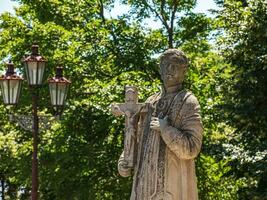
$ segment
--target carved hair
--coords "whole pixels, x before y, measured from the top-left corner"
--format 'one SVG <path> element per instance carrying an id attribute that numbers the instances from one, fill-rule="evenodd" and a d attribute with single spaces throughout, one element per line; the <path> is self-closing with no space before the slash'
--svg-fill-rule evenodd
<path id="1" fill-rule="evenodd" d="M 181 51 L 177 49 L 169 49 L 167 50 L 161 55 L 160 60 L 160 69 L 163 70 L 166 66 L 166 64 L 170 59 L 174 59 L 178 61 L 176 62 L 181 65 L 185 65 L 183 66 L 188 67 L 188 59 L 184 53 L 184 52 Z"/>

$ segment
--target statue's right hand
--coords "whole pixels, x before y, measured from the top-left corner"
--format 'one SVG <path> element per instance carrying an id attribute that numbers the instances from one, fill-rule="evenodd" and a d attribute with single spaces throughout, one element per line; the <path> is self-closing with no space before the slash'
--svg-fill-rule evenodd
<path id="1" fill-rule="evenodd" d="M 119 168 L 128 169 L 129 167 L 128 166 L 128 162 L 125 160 L 119 160 L 118 164 Z"/>
<path id="2" fill-rule="evenodd" d="M 119 160 L 118 165 L 118 170 L 120 175 L 124 177 L 127 177 L 131 175 L 131 167 L 128 166 L 128 162 L 124 160 Z"/>
<path id="3" fill-rule="evenodd" d="M 160 131 L 160 127 L 159 118 L 155 117 L 152 117 L 151 120 L 150 124 L 150 128 L 158 132 Z"/>

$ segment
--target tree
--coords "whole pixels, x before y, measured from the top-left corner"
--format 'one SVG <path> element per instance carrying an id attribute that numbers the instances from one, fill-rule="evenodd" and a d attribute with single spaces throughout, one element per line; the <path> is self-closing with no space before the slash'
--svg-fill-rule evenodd
<path id="1" fill-rule="evenodd" d="M 151 0 L 147 1 L 143 0 L 130 0 L 128 1 L 124 0 L 122 2 L 131 6 L 132 10 L 131 14 L 136 20 L 136 18 L 141 21 L 147 18 L 151 18 L 152 15 L 156 21 L 160 21 L 162 25 L 163 38 L 167 38 L 168 45 L 166 46 L 169 48 L 176 48 L 181 46 L 183 42 L 187 41 L 191 39 L 197 39 L 201 34 L 203 37 L 203 33 L 207 33 L 209 29 L 210 22 L 205 15 L 201 14 L 192 13 L 192 9 L 196 6 L 196 0 L 183 0 L 179 1 L 175 0 L 168 1 L 162 0 Z"/>
<path id="2" fill-rule="evenodd" d="M 266 185 L 267 168 L 264 163 L 266 159 L 266 148 L 267 142 L 266 138 L 267 124 L 266 118 L 267 110 L 267 91 L 266 86 L 267 82 L 266 63 L 267 37 L 266 33 L 267 17 L 267 5 L 266 1 L 249 0 L 250 1 L 240 1 L 226 0 L 221 2 L 221 9 L 218 13 L 218 27 L 222 30 L 222 34 L 218 41 L 220 49 L 225 59 L 232 67 L 231 71 L 232 76 L 222 84 L 225 100 L 221 105 L 224 112 L 224 121 L 231 126 L 234 127 L 235 133 L 228 148 L 231 154 L 237 158 L 232 160 L 233 172 L 237 178 L 247 179 L 247 184 L 239 193 L 241 199 L 266 199 L 267 194 Z"/>

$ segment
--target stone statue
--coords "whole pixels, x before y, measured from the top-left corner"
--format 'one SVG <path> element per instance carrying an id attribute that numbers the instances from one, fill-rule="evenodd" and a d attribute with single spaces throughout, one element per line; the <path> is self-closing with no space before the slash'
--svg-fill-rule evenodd
<path id="1" fill-rule="evenodd" d="M 182 85 L 187 70 L 188 60 L 184 53 L 175 49 L 168 49 L 160 58 L 160 73 L 163 84 L 161 93 L 155 94 L 148 98 L 146 102 L 142 104 L 137 102 L 137 89 L 133 87 L 126 87 L 126 102 L 123 104 L 112 104 L 112 112 L 117 115 L 125 115 L 126 120 L 124 150 L 118 162 L 118 168 L 120 175 L 125 177 L 133 175 L 133 183 L 132 187 L 131 200 L 197 200 L 198 198 L 194 159 L 198 154 L 201 148 L 203 131 L 200 114 L 200 107 L 196 97 L 192 93 L 185 90 Z"/>

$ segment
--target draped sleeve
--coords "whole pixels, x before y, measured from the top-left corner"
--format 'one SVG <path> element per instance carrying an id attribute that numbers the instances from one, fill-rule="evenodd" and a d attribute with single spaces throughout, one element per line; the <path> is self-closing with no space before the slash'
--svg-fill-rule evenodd
<path id="1" fill-rule="evenodd" d="M 191 159 L 195 158 L 198 154 L 201 148 L 202 140 L 203 129 L 201 121 L 200 112 L 200 107 L 197 99 L 194 95 L 190 95 L 183 104 L 179 113 L 176 114 L 181 117 L 176 117 L 176 120 L 181 120 L 179 127 L 168 126 L 160 133 L 163 139 L 168 147 L 174 154 L 181 159 Z M 176 124 L 178 123 L 173 123 Z"/>

